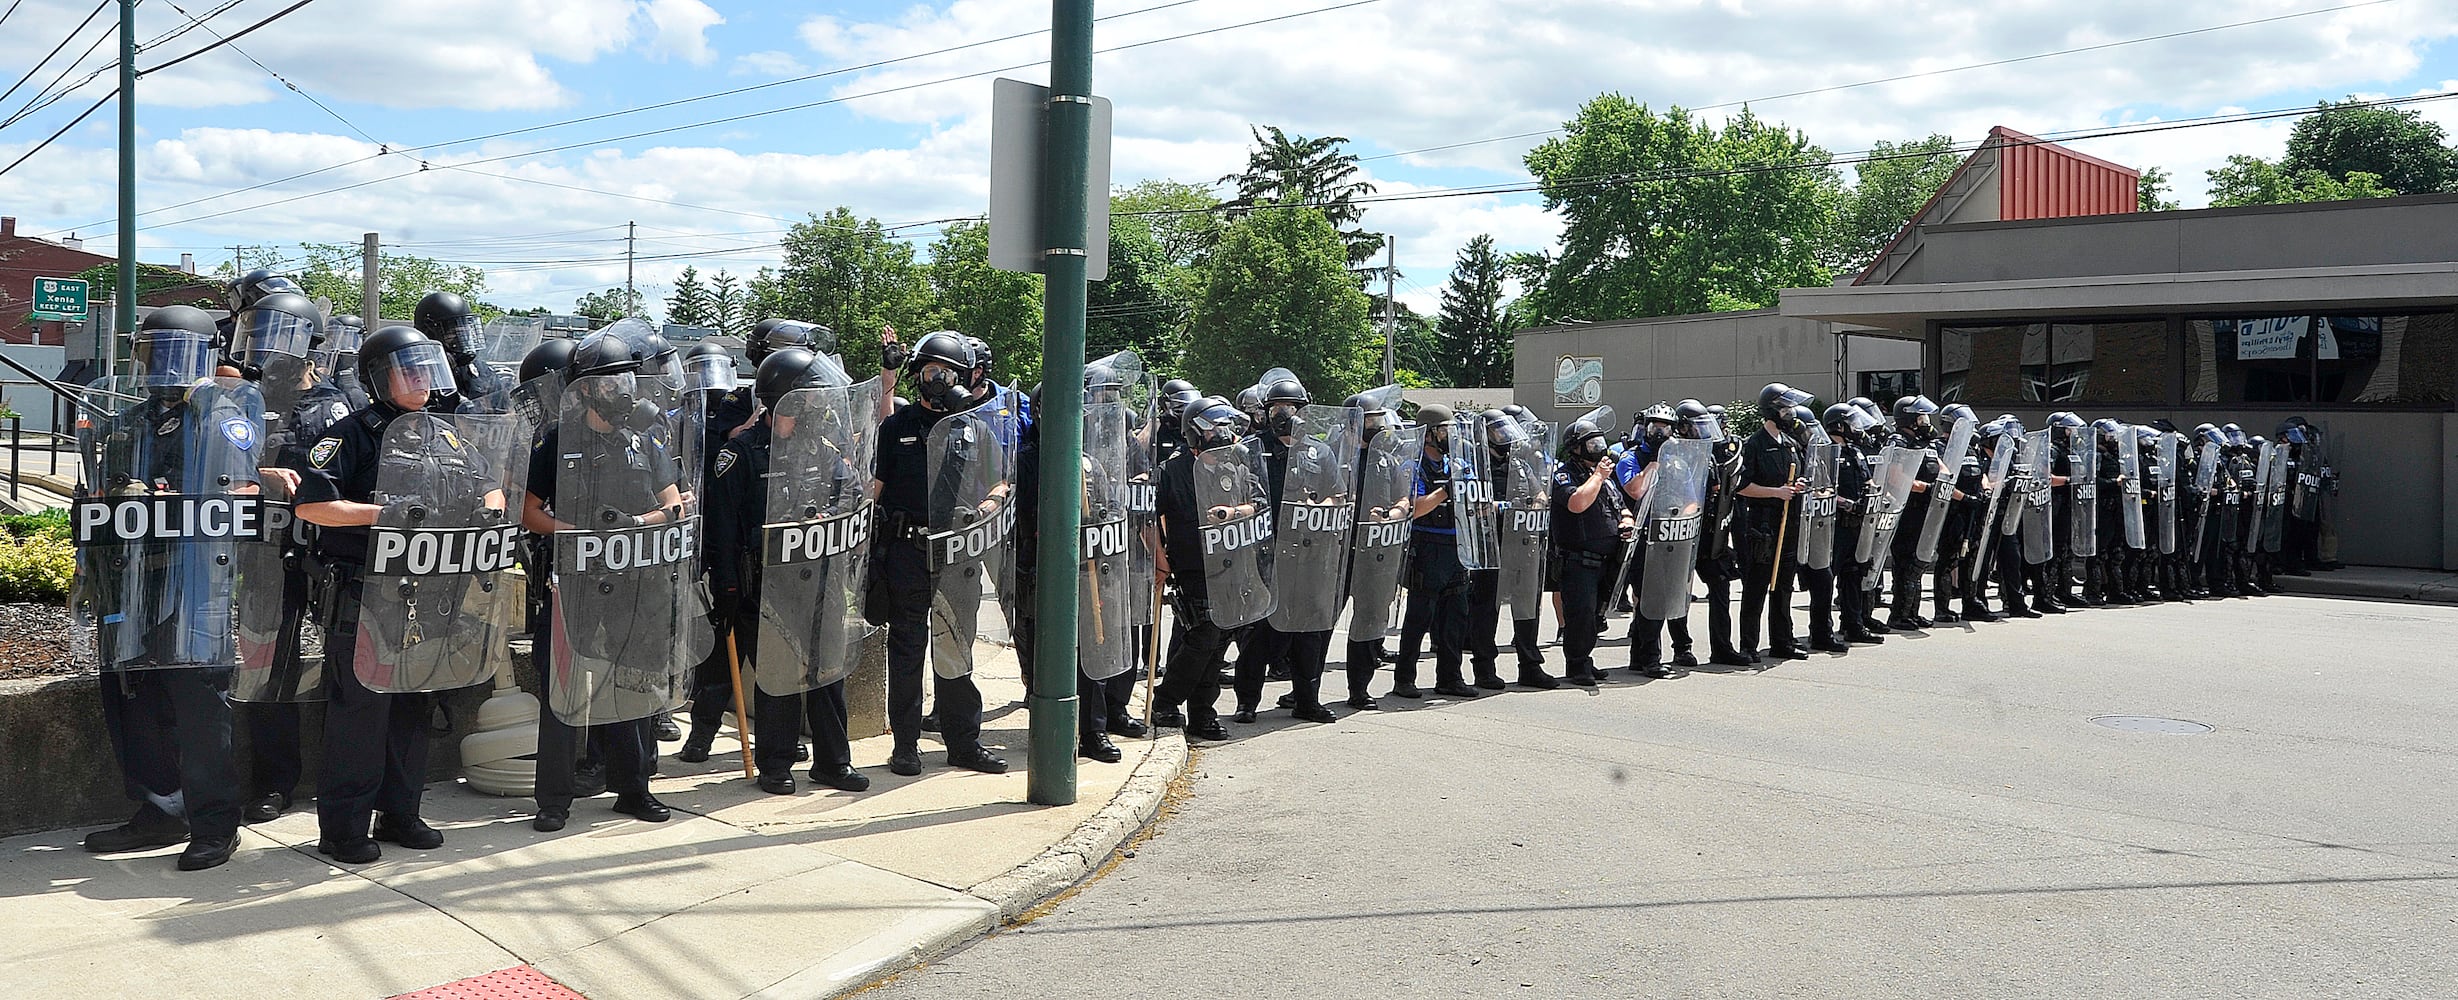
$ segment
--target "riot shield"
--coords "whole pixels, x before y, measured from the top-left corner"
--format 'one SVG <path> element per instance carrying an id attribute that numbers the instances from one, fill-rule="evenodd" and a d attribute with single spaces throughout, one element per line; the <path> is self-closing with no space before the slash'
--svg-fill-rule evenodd
<path id="1" fill-rule="evenodd" d="M 1808 425 L 1811 438 L 1804 452 L 1803 476 L 1809 486 L 1798 502 L 1794 532 L 1799 541 L 1798 554 L 1801 566 L 1815 571 L 1832 567 L 1836 527 L 1839 510 L 1837 494 L 1841 447 L 1833 442 L 1821 424 L 1813 422 Z"/>
<path id="2" fill-rule="evenodd" d="M 2289 483 L 2292 473 L 2289 446 L 2275 442 L 2270 450 L 2266 492 L 2264 501 L 2260 551 L 2270 553 L 2281 552 Z"/>
<path id="3" fill-rule="evenodd" d="M 1558 449 L 1558 431 L 1550 423 L 1530 422 L 1522 426 L 1531 433 L 1515 442 L 1505 461 L 1502 495 L 1496 507 L 1501 554 L 1497 598 L 1511 607 L 1513 620 L 1537 619 L 1544 604 L 1546 561 L 1550 543 L 1552 456 Z"/>
<path id="4" fill-rule="evenodd" d="M 2146 546 L 2146 527 L 2143 514 L 2143 501 L 2144 491 L 2139 450 L 2129 426 L 2122 432 L 2116 449 L 2120 482 L 2119 514 L 2122 520 L 2125 548 L 2140 550 Z"/>
<path id="5" fill-rule="evenodd" d="M 673 706 L 687 669 L 708 652 L 713 638 L 699 581 L 702 529 L 698 499 L 699 463 L 677 447 L 689 439 L 677 415 L 683 403 L 674 389 L 653 378 L 624 374 L 573 379 L 562 394 L 563 412 L 556 434 L 553 516 L 567 527 L 554 535 L 553 669 L 548 682 L 550 706 L 563 721 L 575 727 L 638 720 Z"/>
<path id="6" fill-rule="evenodd" d="M 1275 519 L 1268 500 L 1265 457 L 1258 439 L 1250 438 L 1204 450 L 1193 455 L 1193 490 L 1201 526 L 1202 569 L 1210 620 L 1221 629 L 1233 629 L 1262 620 L 1272 613 L 1275 601 L 1270 560 L 1264 556 L 1273 543 Z"/>
<path id="7" fill-rule="evenodd" d="M 1385 429 L 1364 444 L 1359 461 L 1358 499 L 1348 583 L 1351 611 L 1348 633 L 1353 641 L 1377 641 L 1388 631 L 1404 565 L 1410 531 L 1415 464 L 1421 449 L 1421 427 Z"/>
<path id="8" fill-rule="evenodd" d="M 443 692 L 483 682 L 509 661 L 509 636 L 523 625 L 525 601 L 510 577 L 523 539 L 519 518 L 529 467 L 529 430 L 519 415 L 416 412 L 396 416 L 385 429 L 374 497 L 384 508 L 369 533 L 354 668 L 361 682 L 373 692 Z"/>
<path id="9" fill-rule="evenodd" d="M 2323 479 L 2322 471 L 2328 464 L 2323 449 L 2326 438 L 2316 437 L 2302 447 L 2301 459 L 2295 463 L 2295 473 L 2291 484 L 2290 511 L 2295 518 L 2306 521 L 2314 521 L 2319 519 Z"/>
<path id="10" fill-rule="evenodd" d="M 2019 518 L 2020 508 L 2008 505 L 2021 503 L 2015 492 L 2022 486 L 2013 479 L 2014 463 L 2025 439 L 2015 435 L 1999 435 L 1995 439 L 1988 466 L 1983 473 L 1982 485 L 1986 496 L 1985 512 L 1978 526 L 1974 544 L 1966 559 L 1971 569 L 1968 579 L 1985 581 L 1996 558 L 2000 534 L 2010 533 L 2014 518 Z M 2008 510 L 2013 510 L 2013 518 L 2008 518 Z"/>
<path id="11" fill-rule="evenodd" d="M 834 684 L 849 674 L 857 661 L 859 644 L 874 631 L 865 618 L 865 573 L 870 549 L 873 503 L 869 489 L 876 435 L 870 433 L 882 384 L 877 376 L 857 386 L 801 388 L 782 396 L 768 418 L 771 431 L 759 588 L 759 625 L 755 675 L 759 690 L 773 696 L 789 696 Z"/>
<path id="12" fill-rule="evenodd" d="M 2054 514 L 2052 473 L 2053 465 L 2052 430 L 2043 429 L 2029 434 L 2024 441 L 2019 461 L 2029 464 L 2023 480 L 2023 509 L 2020 528 L 2025 562 L 2035 566 L 2054 558 Z"/>
<path id="13" fill-rule="evenodd" d="M 2242 551 L 2249 553 L 2261 551 L 2264 527 L 2264 516 L 2268 501 L 2275 443 L 2266 441 L 2259 446 L 2253 468 L 2253 475 L 2249 493 L 2244 498 L 2239 535 Z"/>
<path id="14" fill-rule="evenodd" d="M 1453 419 L 1448 446 L 1450 470 L 1449 501 L 1454 517 L 1456 547 L 1463 569 L 1471 570 L 1499 569 L 1499 542 L 1490 458 L 1483 418 L 1480 414 L 1461 414 Z"/>
<path id="15" fill-rule="evenodd" d="M 261 703 L 311 702 L 324 700 L 322 631 L 309 617 L 317 587 L 308 560 L 313 542 L 311 526 L 294 515 L 291 494 L 281 476 L 261 475 L 261 532 L 241 542 L 237 556 L 237 589 L 231 594 L 238 614 L 239 667 L 233 674 L 230 695 L 234 701 Z M 327 427 L 346 417 L 350 407 L 332 387 L 309 381 L 315 362 L 303 357 L 276 356 L 267 361 L 258 387 L 264 401 L 264 432 L 256 461 L 261 469 L 287 465 L 301 458 L 312 441 L 301 441 L 303 428 Z"/>
<path id="16" fill-rule="evenodd" d="M 559 370 L 547 372 L 515 387 L 511 393 L 512 404 L 510 411 L 520 415 L 529 422 L 533 438 L 542 439 L 544 434 L 556 428 L 560 424 L 562 403 L 561 395 L 566 382 L 565 372 Z"/>
<path id="17" fill-rule="evenodd" d="M 104 671 L 161 668 L 228 669 L 242 661 L 231 605 L 241 551 L 266 532 L 258 469 L 266 463 L 261 398 L 255 386 L 237 378 L 149 388 L 137 377 L 106 377 L 92 383 L 86 396 L 96 410 L 78 423 L 77 438 L 86 478 L 72 513 L 75 567 L 70 590 L 70 646 L 76 661 L 97 663 Z"/>
<path id="18" fill-rule="evenodd" d="M 1154 439 L 1157 383 L 1136 352 L 1127 349 L 1088 363 L 1088 368 L 1105 365 L 1119 380 L 1115 395 L 1093 395 L 1089 385 L 1086 406 L 1114 402 L 1121 407 L 1125 440 L 1120 464 L 1111 466 L 1126 510 L 1126 531 L 1132 543 L 1126 555 L 1128 578 L 1125 597 L 1128 621 L 1137 628 L 1154 624 L 1156 559 L 1152 546 L 1158 542 L 1156 474 Z M 1093 454 L 1093 438 L 1087 437 L 1087 456 Z"/>
<path id="19" fill-rule="evenodd" d="M 364 338 L 364 330 L 360 325 L 344 324 L 335 319 L 327 322 L 323 342 L 313 350 L 312 358 L 324 374 L 325 379 L 339 388 L 352 411 L 364 407 L 369 401 L 366 388 L 359 380 L 357 373 L 357 352 Z"/>
<path id="20" fill-rule="evenodd" d="M 1659 446 L 1641 508 L 1643 520 L 1638 541 L 1644 548 L 1638 614 L 1648 619 L 1669 620 L 1686 616 L 1696 550 L 1704 519 L 1704 502 L 1708 478 L 1714 467 L 1713 442 L 1692 439 L 1671 439 Z"/>
<path id="21" fill-rule="evenodd" d="M 2097 478 L 2099 455 L 2093 430 L 2084 428 L 2069 436 L 2077 439 L 2068 443 L 2070 496 L 2069 507 L 2070 551 L 2075 556 L 2092 557 L 2097 555 Z"/>
<path id="22" fill-rule="evenodd" d="M 1283 466 L 1269 578 L 1277 580 L 1306 581 L 1305 585 L 1277 588 L 1269 621 L 1274 629 L 1288 633 L 1326 632 L 1336 626 L 1344 596 L 1340 588 L 1322 584 L 1344 578 L 1355 514 L 1357 468 L 1353 446 L 1362 434 L 1363 410 L 1310 404 L 1295 442 L 1289 445 Z"/>
<path id="23" fill-rule="evenodd" d="M 492 371 L 503 385 L 517 384 L 520 365 L 530 351 L 542 342 L 545 331 L 545 320 L 541 317 L 518 317 L 504 316 L 483 324 L 479 342 L 470 346 L 475 357 L 475 363 Z"/>
<path id="24" fill-rule="evenodd" d="M 1864 518 L 1855 560 L 1870 563 L 1872 568 L 1869 578 L 1873 581 L 1885 570 L 1893 539 L 1927 454 L 1924 449 L 1898 447 L 1889 445 L 1881 453 L 1873 482 L 1882 484 Z"/>
<path id="25" fill-rule="evenodd" d="M 2190 555 L 2192 561 L 2201 562 L 2204 548 L 2217 501 L 2215 491 L 2218 485 L 2218 472 L 2221 456 L 2219 446 L 2205 442 L 2198 446 L 2196 467 L 2193 482 L 2193 491 L 2200 496 L 2200 516 L 2195 519 Z"/>
<path id="26" fill-rule="evenodd" d="M 1976 429 L 1976 421 L 1967 417 L 1956 420 L 1939 454 L 1940 470 L 1937 479 L 1925 497 L 1926 511 L 1914 551 L 1916 560 L 1923 565 L 1933 564 L 1939 550 L 1939 544 L 1964 458 L 1968 455 Z"/>
<path id="27" fill-rule="evenodd" d="M 1017 515 L 1012 499 L 1016 425 L 1012 409 L 986 405 L 942 418 L 933 426 L 926 444 L 929 485 L 929 552 L 934 582 L 931 613 L 932 665 L 938 676 L 951 679 L 971 674 L 982 603 L 990 592 L 1005 592 L 997 577 L 1008 567 Z"/>
<path id="28" fill-rule="evenodd" d="M 1135 578 L 1133 553 L 1141 544 L 1134 534 L 1127 498 L 1130 444 L 1128 404 L 1115 400 L 1088 403 L 1083 407 L 1078 612 L 1078 660 L 1084 675 L 1097 681 L 1131 670 L 1135 662 L 1135 601 L 1140 582 Z M 1140 587 L 1149 590 L 1148 579 Z"/>
<path id="29" fill-rule="evenodd" d="M 2156 525 L 2155 534 L 2159 550 L 2164 554 L 2172 554 L 2177 550 L 2178 510 L 2178 460 L 2176 435 L 2162 433 L 2156 445 L 2154 475 L 2156 492 L 2156 505 L 2152 512 Z"/>

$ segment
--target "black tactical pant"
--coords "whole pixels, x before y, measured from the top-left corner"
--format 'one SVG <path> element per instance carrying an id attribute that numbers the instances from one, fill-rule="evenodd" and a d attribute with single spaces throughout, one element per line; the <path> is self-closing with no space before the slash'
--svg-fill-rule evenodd
<path id="1" fill-rule="evenodd" d="M 1601 629 L 1601 610 L 1610 599 L 1616 576 L 1616 567 L 1607 556 L 1593 553 L 1568 552 L 1564 555 L 1560 576 L 1563 610 L 1565 676 L 1574 679 L 1594 679 L 1597 675 L 1593 654 Z"/>
<path id="2" fill-rule="evenodd" d="M 1218 721 L 1219 670 L 1228 646 L 1242 635 L 1247 629 L 1224 629 L 1210 622 L 1205 602 L 1182 598 L 1177 614 L 1179 640 L 1169 651 L 1170 661 L 1155 696 L 1161 708 L 1183 706 L 1186 723 L 1191 729 Z"/>
<path id="3" fill-rule="evenodd" d="M 1096 680 L 1079 672 L 1078 683 L 1079 717 L 1079 741 L 1089 742 L 1096 737 L 1106 736 L 1118 722 L 1129 720 L 1128 711 L 1137 679 L 1135 670 L 1131 668 L 1106 679 Z"/>
<path id="4" fill-rule="evenodd" d="M 294 703 L 248 703 L 239 712 L 248 730 L 250 750 L 249 786 L 251 798 L 278 792 L 287 795 L 294 795 L 304 774 L 301 751 L 302 725 L 300 707 Z"/>
<path id="5" fill-rule="evenodd" d="M 1800 566 L 1793 570 L 1800 584 L 1808 591 L 1810 598 L 1808 637 L 1813 645 L 1821 646 L 1832 645 L 1835 637 L 1836 575 L 1831 565 L 1826 568 L 1813 569 Z"/>
<path id="6" fill-rule="evenodd" d="M 1467 650 L 1475 679 L 1500 681 L 1497 665 L 1500 650 L 1495 638 L 1502 622 L 1502 601 L 1499 589 L 1500 573 L 1499 569 L 1470 571 L 1470 619 L 1467 629 Z M 1540 672 L 1544 661 L 1539 647 L 1537 618 L 1512 619 L 1511 648 L 1515 654 L 1520 676 L 1529 676 Z"/>
<path id="7" fill-rule="evenodd" d="M 1734 653 L 1732 621 L 1733 612 L 1732 591 L 1738 568 L 1729 553 L 1720 558 L 1699 560 L 1695 567 L 1698 580 L 1705 586 L 1711 652 Z M 1691 648 L 1691 638 L 1686 619 L 1674 623 L 1673 637 L 1676 652 Z"/>
<path id="8" fill-rule="evenodd" d="M 844 684 L 840 681 L 797 694 L 775 695 L 753 685 L 755 765 L 762 775 L 789 775 L 803 734 L 809 733 L 812 747 L 811 761 L 814 774 L 828 774 L 851 763 Z M 748 667 L 757 663 L 758 615 L 756 604 L 738 612 L 731 625 L 739 653 Z"/>
<path id="9" fill-rule="evenodd" d="M 175 668 L 108 671 L 99 677 L 103 721 L 122 770 L 124 795 L 140 805 L 178 795 L 192 837 L 202 839 L 234 836 L 240 820 L 239 779 L 233 755 L 231 708 L 226 696 L 227 671 Z"/>
<path id="10" fill-rule="evenodd" d="M 1791 615 L 1798 537 L 1786 532 L 1778 542 L 1779 522 L 1790 512 L 1790 506 L 1777 500 L 1746 499 L 1740 539 L 1747 557 L 1743 570 L 1740 639 L 1744 655 L 1758 652 L 1760 618 L 1763 613 L 1769 650 L 1786 653 L 1795 647 L 1795 635 Z"/>
<path id="11" fill-rule="evenodd" d="M 607 789 L 625 798 L 646 795 L 655 749 L 653 723 L 649 718 L 579 727 L 567 724 L 549 704 L 540 713 L 534 798 L 541 813 L 567 813 L 576 793 L 578 764 L 584 757 L 603 764 Z M 533 637 L 533 657 L 544 663 L 553 663 L 552 629 Z"/>
<path id="12" fill-rule="evenodd" d="M 890 540 L 878 552 L 887 587 L 889 630 L 887 656 L 889 720 L 897 753 L 918 753 L 923 696 L 924 656 L 931 643 L 933 583 L 923 548 L 914 543 Z M 983 700 L 970 672 L 950 679 L 930 670 L 934 708 L 942 743 L 953 754 L 978 748 Z"/>
<path id="13" fill-rule="evenodd" d="M 1647 561 L 1646 548 L 1633 542 L 1631 558 L 1638 562 L 1628 571 L 1631 582 L 1624 591 L 1633 597 L 1633 613 L 1626 636 L 1630 646 L 1630 666 L 1634 669 L 1662 664 L 1663 633 L 1671 631 L 1674 650 L 1678 653 L 1691 651 L 1692 643 L 1686 612 L 1680 617 L 1661 619 L 1646 617 L 1644 601 Z M 1711 588 L 1711 593 L 1729 593 L 1728 588 Z M 1722 618 L 1729 622 L 1729 607 L 1723 607 Z M 1686 578 L 1681 585 L 1686 590 L 1689 584 Z"/>
<path id="14" fill-rule="evenodd" d="M 1239 642 L 1240 653 L 1234 671 L 1234 688 L 1239 710 L 1254 710 L 1259 708 L 1269 666 L 1278 664 L 1287 670 L 1299 708 L 1319 706 L 1320 685 L 1330 633 L 1291 633 L 1280 631 L 1265 621 L 1252 624 Z M 1323 640 L 1319 644 L 1313 641 L 1318 636 Z"/>
<path id="15" fill-rule="evenodd" d="M 1417 663 L 1429 634 L 1433 645 L 1437 686 L 1454 686 L 1463 683 L 1462 664 L 1469 620 L 1469 578 L 1458 559 L 1454 536 L 1412 531 L 1408 572 L 1408 592 L 1398 655 L 1394 665 L 1394 690 L 1416 687 Z"/>
<path id="16" fill-rule="evenodd" d="M 371 691 L 360 681 L 354 663 L 363 588 L 354 569 L 337 573 L 327 626 L 327 691 L 323 755 L 318 783 L 317 804 L 321 839 L 336 847 L 368 840 L 374 811 L 405 820 L 419 817 L 427 769 L 432 698 L 426 694 L 388 694 Z M 541 780 L 548 768 L 540 761 Z"/>
<path id="17" fill-rule="evenodd" d="M 688 708 L 691 732 L 695 736 L 713 737 L 721 724 L 723 715 L 733 709 L 733 666 L 728 647 L 728 639 L 734 632 L 736 613 L 719 616 L 713 622 L 713 639 L 711 651 L 694 669 Z M 756 636 L 756 623 L 744 629 L 745 636 Z M 749 659 L 748 649 L 739 649 L 735 653 Z M 756 622 L 756 609 L 751 609 L 748 621 Z"/>

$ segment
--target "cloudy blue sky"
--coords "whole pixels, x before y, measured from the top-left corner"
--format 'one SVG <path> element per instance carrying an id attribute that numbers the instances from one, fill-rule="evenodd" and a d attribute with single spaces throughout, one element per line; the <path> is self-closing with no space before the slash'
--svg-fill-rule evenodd
<path id="1" fill-rule="evenodd" d="M 558 307 L 623 279 L 623 223 L 640 223 L 640 284 L 657 298 L 683 264 L 746 273 L 776 259 L 772 245 L 792 219 L 842 203 L 927 241 L 940 220 L 985 209 L 991 76 L 1045 80 L 1048 4 L 1029 0 L 798 3 L 661 0 L 321 0 L 237 42 L 140 83 L 142 256 L 226 259 L 229 246 L 350 240 L 371 229 L 411 252 L 489 267 L 492 302 Z M 1651 103 L 1705 107 L 1746 101 L 1840 154 L 1940 131 L 1969 141 L 2000 124 L 2037 135 L 2309 105 L 2317 99 L 2458 91 L 2458 0 L 2005 0 L 1998 2 L 1813 0 L 1104 0 L 1097 42 L 1095 83 L 1117 106 L 1114 180 L 1211 180 L 1241 167 L 1250 122 L 1350 138 L 1386 194 L 1525 180 L 1518 158 L 1542 137 L 1473 142 L 1556 127 L 1592 94 L 1615 89 Z M 113 111 L 109 106 L 0 179 L 0 213 L 20 218 L 20 232 L 80 236 L 106 249 L 113 232 Z M 1367 225 L 1398 234 L 1405 300 L 1430 309 L 1456 248 L 1481 231 L 1513 250 L 1550 246 L 1558 224 L 1528 195 L 1398 201 L 1372 208 Z M 0 80 L 14 81 L 64 37 L 68 47 L 0 104 L 0 121 L 111 61 L 106 35 L 111 10 L 72 35 L 93 0 L 23 0 L 0 26 Z M 2277 155 L 2290 122 L 2286 119 L 2076 140 L 2075 148 L 2131 166 L 2169 168 L 2188 207 L 2203 202 L 2202 172 L 2234 152 Z M 291 0 L 144 0 L 138 34 L 149 39 L 220 11 L 138 59 L 148 67 L 279 11 Z M 0 165 L 12 161 L 109 91 L 109 72 L 0 130 Z M 2458 99 L 2419 105 L 2433 119 L 2458 126 Z M 1960 67 L 2092 46 L 2103 48 L 1974 69 Z M 639 108 L 754 86 L 760 89 L 635 112 Z M 2308 11 L 2322 12 L 2221 30 L 2197 30 Z M 1899 82 L 1785 95 L 1920 73 Z"/>

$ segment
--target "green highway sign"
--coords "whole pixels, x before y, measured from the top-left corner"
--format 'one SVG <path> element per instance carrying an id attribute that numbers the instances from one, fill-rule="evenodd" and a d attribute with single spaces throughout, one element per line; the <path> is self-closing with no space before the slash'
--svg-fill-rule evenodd
<path id="1" fill-rule="evenodd" d="M 88 284 L 84 279 L 40 277 L 33 281 L 31 319 L 38 321 L 76 322 L 85 319 L 88 309 Z"/>

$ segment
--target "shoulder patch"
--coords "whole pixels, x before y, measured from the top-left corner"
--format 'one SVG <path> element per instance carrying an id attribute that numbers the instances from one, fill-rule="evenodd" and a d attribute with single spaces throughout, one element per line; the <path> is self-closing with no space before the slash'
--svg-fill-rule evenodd
<path id="1" fill-rule="evenodd" d="M 311 466 L 321 469 L 327 466 L 338 451 L 341 443 L 338 438 L 327 437 L 320 440 L 310 451 L 309 458 Z"/>
<path id="2" fill-rule="evenodd" d="M 734 466 L 738 454 L 729 448 L 720 451 L 715 463 L 714 471 L 716 475 L 722 477 Z"/>
<path id="3" fill-rule="evenodd" d="M 347 404 L 341 401 L 334 401 L 328 405 L 329 419 L 334 422 L 338 422 L 348 416 L 350 410 Z"/>
<path id="4" fill-rule="evenodd" d="M 182 422 L 181 418 L 177 416 L 172 416 L 156 426 L 155 433 L 159 436 L 166 436 L 177 432 Z"/>
<path id="5" fill-rule="evenodd" d="M 243 451 L 252 451 L 257 434 L 255 425 L 244 417 L 231 417 L 224 420 L 221 425 L 221 433 L 233 446 Z"/>
<path id="6" fill-rule="evenodd" d="M 449 427 L 438 427 L 439 434 L 448 445 L 456 450 L 460 450 L 464 447 L 457 437 Z"/>

